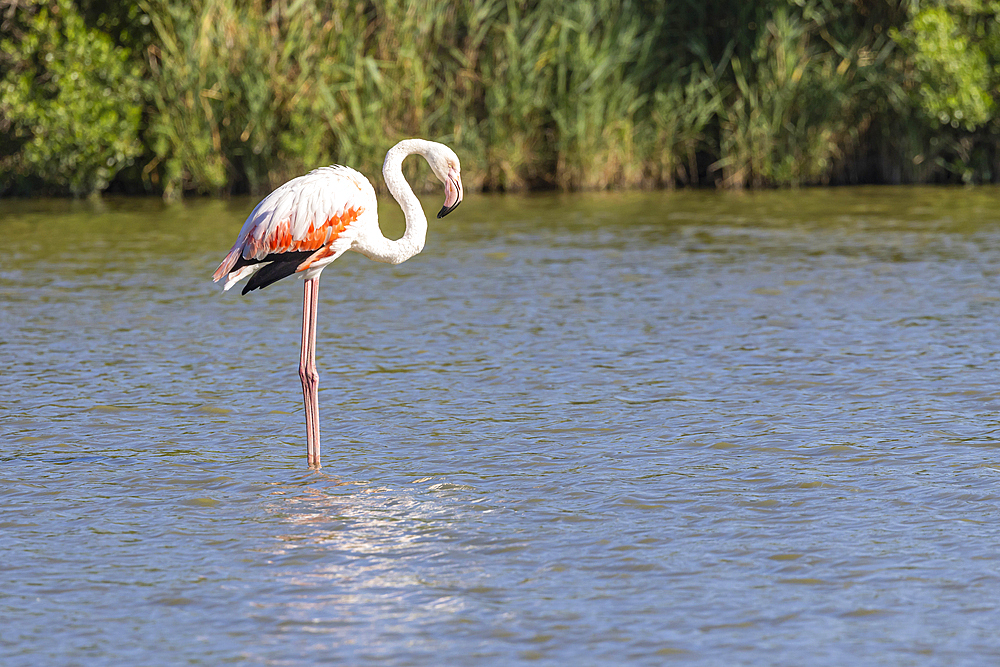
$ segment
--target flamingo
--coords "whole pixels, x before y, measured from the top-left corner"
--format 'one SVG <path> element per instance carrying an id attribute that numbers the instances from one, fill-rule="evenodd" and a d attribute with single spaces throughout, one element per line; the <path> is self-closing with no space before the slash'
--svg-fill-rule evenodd
<path id="1" fill-rule="evenodd" d="M 437 216 L 441 218 L 455 209 L 462 201 L 463 191 L 458 156 L 444 144 L 419 139 L 400 141 L 387 152 L 382 169 L 387 188 L 404 212 L 406 231 L 399 240 L 390 240 L 383 235 L 378 224 L 376 192 L 370 182 L 357 170 L 337 165 L 319 168 L 283 184 L 262 200 L 250 214 L 240 231 L 235 243 L 213 275 L 215 283 L 225 278 L 224 290 L 228 290 L 243 278 L 251 278 L 241 291 L 243 295 L 295 274 L 300 274 L 304 280 L 302 335 L 299 369 L 305 409 L 308 465 L 312 468 L 320 468 L 320 436 L 318 390 L 319 379 L 315 361 L 316 330 L 320 273 L 349 249 L 378 262 L 398 264 L 421 252 L 425 244 L 427 221 L 418 199 L 402 174 L 402 162 L 408 155 L 419 154 L 428 162 L 433 173 L 445 185 L 445 202 Z"/>

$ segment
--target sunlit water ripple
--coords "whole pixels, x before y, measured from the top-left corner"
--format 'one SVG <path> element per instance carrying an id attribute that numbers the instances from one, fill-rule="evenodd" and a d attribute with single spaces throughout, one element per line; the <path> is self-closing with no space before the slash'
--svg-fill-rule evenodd
<path id="1" fill-rule="evenodd" d="M 173 207 L 150 201 L 0 202 L 5 261 L 0 267 L 0 545 L 5 583 L 0 589 L 0 658 L 3 664 L 367 664 L 422 665 L 543 664 L 844 665 L 983 665 L 1000 657 L 1000 456 L 997 337 L 1000 320 L 1000 190 L 902 189 L 826 190 L 735 195 L 702 193 L 470 198 L 454 215 L 433 223 L 425 252 L 397 268 L 345 256 L 323 275 L 319 323 L 324 469 L 307 472 L 297 365 L 301 284 L 287 280 L 253 296 L 222 295 L 208 279 L 253 202 L 193 202 Z"/>

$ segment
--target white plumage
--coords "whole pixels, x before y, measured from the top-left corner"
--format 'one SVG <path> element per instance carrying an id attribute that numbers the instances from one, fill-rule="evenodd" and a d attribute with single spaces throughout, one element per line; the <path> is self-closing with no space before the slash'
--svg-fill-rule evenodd
<path id="1" fill-rule="evenodd" d="M 435 175 L 445 186 L 445 203 L 437 217 L 442 217 L 453 210 L 463 199 L 459 160 L 453 151 L 443 144 L 417 139 L 401 141 L 387 153 L 382 171 L 388 189 L 404 211 L 406 231 L 398 241 L 385 238 L 378 225 L 376 194 L 370 182 L 359 172 L 344 166 L 323 167 L 285 183 L 266 197 L 255 207 L 240 230 L 237 240 L 213 275 L 215 282 L 225 278 L 224 289 L 228 290 L 242 279 L 250 278 L 242 293 L 265 287 L 283 278 L 300 272 L 305 280 L 303 314 L 302 350 L 299 371 L 302 380 L 306 415 L 309 466 L 320 467 L 318 393 L 318 375 L 315 368 L 315 335 L 319 277 L 323 269 L 350 249 L 377 261 L 399 263 L 420 252 L 426 239 L 427 221 L 416 197 L 402 174 L 401 165 L 406 156 L 416 153 L 425 157 Z"/>

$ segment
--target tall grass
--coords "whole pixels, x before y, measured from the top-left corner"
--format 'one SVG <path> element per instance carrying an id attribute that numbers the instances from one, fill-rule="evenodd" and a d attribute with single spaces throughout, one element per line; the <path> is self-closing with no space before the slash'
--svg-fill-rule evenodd
<path id="1" fill-rule="evenodd" d="M 809 31 L 802 20 L 781 9 L 764 24 L 749 59 L 734 57 L 731 62 L 734 86 L 731 103 L 720 110 L 720 159 L 715 165 L 722 170 L 724 185 L 729 187 L 758 186 L 774 183 L 820 182 L 829 173 L 833 160 L 837 158 L 851 99 L 846 72 L 850 65 L 829 52 L 811 46 Z"/>
<path id="2" fill-rule="evenodd" d="M 299 172 L 335 160 L 376 174 L 387 146 L 409 135 L 455 138 L 464 127 L 447 127 L 466 98 L 453 93 L 459 61 L 441 40 L 451 34 L 454 14 L 441 11 L 442 3 L 389 1 L 372 8 L 348 0 L 269 3 L 260 0 L 238 3 L 229 0 L 149 1 L 142 4 L 153 20 L 159 44 L 149 50 L 149 67 L 157 86 L 153 99 L 156 109 L 150 129 L 157 160 L 149 168 L 151 177 L 162 173 L 164 191 L 169 194 L 191 189 L 213 191 L 244 183 L 251 192 L 269 188 Z"/>
<path id="3" fill-rule="evenodd" d="M 334 84 L 338 74 L 323 68 L 328 59 L 321 53 L 334 26 L 324 24 L 318 15 L 300 11 L 284 14 L 278 6 L 268 9 L 263 1 L 237 4 L 220 0 L 185 2 L 151 0 L 142 3 L 155 28 L 158 43 L 148 49 L 149 67 L 155 85 L 152 100 L 155 107 L 148 133 L 156 157 L 147 167 L 148 176 L 170 196 L 189 189 L 218 192 L 242 181 L 252 192 L 265 189 L 291 172 L 329 158 L 329 125 L 316 122 L 314 111 L 325 91 L 314 84 L 317 75 Z"/>
<path id="4" fill-rule="evenodd" d="M 144 68 L 147 88 L 141 176 L 148 188 L 174 197 L 186 192 L 262 192 L 317 165 L 340 161 L 375 177 L 386 149 L 402 137 L 421 136 L 450 143 L 463 158 L 468 189 L 505 190 L 536 188 L 583 189 L 711 184 L 736 188 L 830 182 L 997 178 L 1000 149 L 1000 37 L 995 4 L 942 0 L 929 9 L 914 0 L 884 3 L 839 3 L 834 0 L 340 0 L 136 0 L 106 7 L 96 0 L 75 0 L 95 26 L 117 26 L 115 35 Z M 29 18 L 41 5 L 71 0 L 38 0 L 14 7 Z M 18 110 L 0 105 L 0 136 Z M 0 58 L 0 76 L 26 67 Z"/>
<path id="5" fill-rule="evenodd" d="M 369 6 L 343 0 L 327 4 L 306 0 L 286 4 L 213 0 L 188 3 L 149 0 L 143 5 L 154 21 L 160 47 L 151 49 L 150 66 L 157 84 L 155 117 L 151 129 L 165 193 L 229 188 L 243 180 L 251 192 L 267 188 L 311 166 L 334 160 L 376 173 L 386 146 L 405 136 L 427 136 L 454 144 L 470 166 L 470 187 L 503 190 L 542 187 L 585 189 L 699 182 L 698 151 L 716 152 L 726 186 L 803 182 L 820 178 L 836 153 L 836 88 L 817 84 L 830 70 L 830 61 L 811 54 L 803 24 L 781 13 L 770 22 L 747 59 L 756 83 L 738 57 L 686 67 L 664 61 L 654 46 L 670 28 L 668 17 L 628 0 L 476 0 L 455 4 L 432 0 L 389 0 Z"/>

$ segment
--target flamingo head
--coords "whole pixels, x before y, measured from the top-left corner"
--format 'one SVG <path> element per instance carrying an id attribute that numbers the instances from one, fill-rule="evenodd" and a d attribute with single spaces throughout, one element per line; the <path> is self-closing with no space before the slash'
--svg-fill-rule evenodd
<path id="1" fill-rule="evenodd" d="M 463 196 L 463 188 L 461 178 L 461 169 L 458 157 L 451 149 L 442 144 L 433 144 L 433 148 L 425 156 L 434 174 L 445 186 L 445 199 L 444 204 L 437 216 L 439 218 L 443 217 L 452 211 L 461 203 Z"/>

